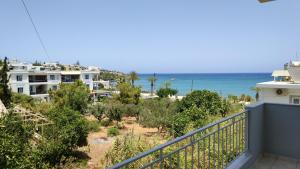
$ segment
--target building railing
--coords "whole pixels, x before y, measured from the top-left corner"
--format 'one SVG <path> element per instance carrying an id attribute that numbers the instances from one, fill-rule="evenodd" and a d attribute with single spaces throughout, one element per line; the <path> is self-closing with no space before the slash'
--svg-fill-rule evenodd
<path id="1" fill-rule="evenodd" d="M 121 162 L 109 168 L 110 169 L 124 168 L 125 169 L 134 169 L 139 168 L 143 169 L 170 168 L 187 168 L 191 169 L 196 168 L 201 168 L 205 169 L 209 168 L 226 168 L 230 163 L 247 150 L 248 146 L 248 112 L 246 111 L 228 117 L 191 132 L 147 151 L 136 156 Z"/>
<path id="2" fill-rule="evenodd" d="M 29 79 L 29 82 L 32 83 L 43 82 L 47 82 L 47 79 Z"/>

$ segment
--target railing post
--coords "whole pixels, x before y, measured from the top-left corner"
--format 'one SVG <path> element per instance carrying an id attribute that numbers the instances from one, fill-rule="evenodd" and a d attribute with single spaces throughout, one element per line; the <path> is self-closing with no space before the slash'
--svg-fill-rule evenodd
<path id="1" fill-rule="evenodd" d="M 159 155 L 160 161 L 160 169 L 164 168 L 163 167 L 163 149 L 160 149 L 160 157 Z"/>
<path id="2" fill-rule="evenodd" d="M 218 168 L 220 168 L 220 124 L 219 122 L 217 126 L 218 128 L 218 143 L 217 141 L 218 146 L 218 150 L 216 151 L 218 151 L 218 155 L 217 164 Z"/>
<path id="3" fill-rule="evenodd" d="M 249 123 L 249 110 L 246 110 L 245 113 L 245 151 L 248 150 L 249 143 L 248 139 L 249 140 L 248 138 L 249 132 L 248 128 L 250 127 L 248 127 Z"/>
<path id="4" fill-rule="evenodd" d="M 192 161 L 191 162 L 192 164 L 191 168 L 193 169 L 194 165 L 194 143 L 193 145 L 194 139 L 193 140 L 194 135 L 193 134 L 190 138 L 190 143 L 192 147 L 192 153 L 191 151 Z"/>

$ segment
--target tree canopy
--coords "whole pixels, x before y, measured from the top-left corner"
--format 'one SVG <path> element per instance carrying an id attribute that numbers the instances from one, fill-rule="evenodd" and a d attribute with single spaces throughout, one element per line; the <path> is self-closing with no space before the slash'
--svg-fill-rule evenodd
<path id="1" fill-rule="evenodd" d="M 139 80 L 138 74 L 134 71 L 133 71 L 129 73 L 129 79 L 131 82 L 131 84 L 134 88 L 134 82 L 137 80 Z"/>
<path id="2" fill-rule="evenodd" d="M 120 93 L 115 96 L 117 100 L 118 100 L 122 103 L 127 104 L 138 104 L 139 102 L 139 101 L 141 90 L 140 88 L 131 86 L 129 83 L 125 82 L 124 83 L 120 83 L 117 87 Z"/>
<path id="3" fill-rule="evenodd" d="M 61 83 L 59 89 L 55 91 L 56 90 L 49 91 L 50 96 L 52 100 L 57 106 L 58 107 L 68 107 L 74 110 L 79 112 L 84 113 L 87 107 L 89 100 L 89 91 L 85 84 L 81 81 L 75 81 L 75 82 L 71 84 L 67 84 Z"/>
<path id="4" fill-rule="evenodd" d="M 8 60 L 6 56 L 3 62 L 0 71 L 0 98 L 5 106 L 8 107 L 10 107 L 11 101 L 11 91 L 8 85 L 9 79 L 8 74 L 7 74 L 9 70 L 8 65 Z"/>
<path id="5" fill-rule="evenodd" d="M 178 107 L 178 111 L 181 112 L 189 108 L 194 105 L 199 108 L 202 108 L 206 110 L 211 114 L 215 115 L 220 113 L 222 104 L 222 97 L 218 95 L 218 93 L 206 90 L 196 90 L 187 95 L 180 101 Z"/>

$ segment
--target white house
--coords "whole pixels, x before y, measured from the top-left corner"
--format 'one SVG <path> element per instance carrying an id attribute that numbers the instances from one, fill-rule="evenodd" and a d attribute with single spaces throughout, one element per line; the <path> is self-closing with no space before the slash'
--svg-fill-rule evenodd
<path id="1" fill-rule="evenodd" d="M 259 101 L 261 101 L 267 103 L 274 103 L 295 104 L 300 104 L 300 62 L 289 62 L 291 63 L 285 65 L 284 70 L 275 70 L 272 74 L 273 78 L 274 77 L 273 81 L 259 83 L 255 86 L 260 89 L 259 95 L 260 95 Z"/>
<path id="2" fill-rule="evenodd" d="M 88 68 L 81 67 L 79 70 L 77 66 L 75 70 L 69 69 L 67 70 L 62 70 L 62 66 L 57 63 L 46 63 L 39 66 L 35 66 L 31 64 L 22 62 L 15 61 L 11 61 L 9 64 L 10 71 L 8 73 L 9 77 L 9 86 L 13 92 L 21 93 L 32 96 L 32 97 L 36 97 L 48 100 L 49 96 L 48 92 L 51 88 L 51 90 L 57 90 L 60 83 L 72 83 L 76 81 L 76 80 L 80 80 L 84 82 L 90 90 L 90 91 L 97 90 L 97 88 L 99 81 L 96 77 L 100 74 L 100 69 L 96 67 L 86 67 Z"/>

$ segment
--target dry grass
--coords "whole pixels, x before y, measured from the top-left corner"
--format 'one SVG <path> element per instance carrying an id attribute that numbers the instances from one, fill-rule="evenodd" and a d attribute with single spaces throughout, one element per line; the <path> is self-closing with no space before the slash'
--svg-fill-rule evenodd
<path id="1" fill-rule="evenodd" d="M 88 155 L 90 159 L 87 164 L 90 169 L 94 169 L 101 168 L 101 159 L 104 158 L 106 152 L 109 151 L 116 137 L 108 137 L 107 134 L 107 130 L 110 126 L 106 127 L 101 127 L 101 131 L 89 133 L 88 138 L 88 146 L 86 147 L 81 148 L 81 151 L 85 151 Z M 120 129 L 120 133 L 119 137 L 123 136 L 131 132 L 133 132 L 133 134 L 138 136 L 147 137 L 157 141 L 160 143 L 166 142 L 165 141 L 162 136 L 157 133 L 157 129 L 155 128 L 147 128 L 143 127 L 137 123 L 135 118 L 133 117 L 125 117 L 121 120 L 125 123 L 125 127 L 124 129 Z M 92 120 L 92 116 L 87 119 Z"/>

